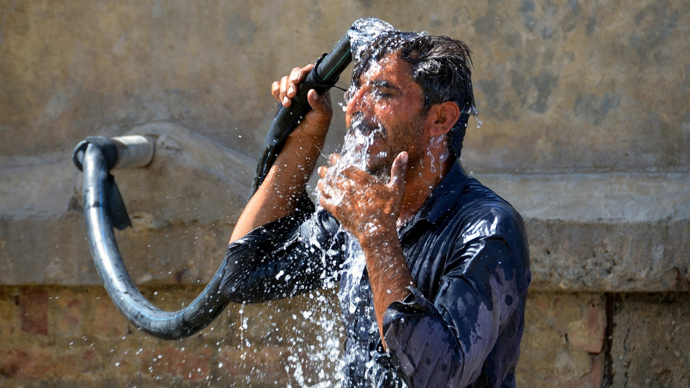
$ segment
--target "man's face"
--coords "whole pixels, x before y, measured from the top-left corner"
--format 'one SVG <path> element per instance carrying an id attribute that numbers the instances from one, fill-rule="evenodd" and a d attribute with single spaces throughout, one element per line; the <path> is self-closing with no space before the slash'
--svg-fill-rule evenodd
<path id="1" fill-rule="evenodd" d="M 367 173 L 384 178 L 388 176 L 394 159 L 401 151 L 407 151 L 409 155 L 408 166 L 420 160 L 426 147 L 427 135 L 424 127 L 425 117 L 421 115 L 423 98 L 423 92 L 420 86 L 412 80 L 411 65 L 400 58 L 397 53 L 387 55 L 379 61 L 371 63 L 368 70 L 361 75 L 358 87 L 349 91 L 346 113 L 346 122 L 349 136 L 364 136 L 367 142 L 360 142 L 360 152 L 364 151 Z"/>

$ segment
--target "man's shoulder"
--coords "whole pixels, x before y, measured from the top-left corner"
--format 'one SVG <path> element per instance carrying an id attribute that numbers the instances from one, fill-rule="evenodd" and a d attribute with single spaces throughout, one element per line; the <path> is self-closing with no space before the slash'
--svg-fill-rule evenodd
<path id="1" fill-rule="evenodd" d="M 480 237 L 500 236 L 507 237 L 525 237 L 524 222 L 520 214 L 509 202 L 481 183 L 477 179 L 469 177 L 456 201 L 453 211 L 453 218 L 462 225 L 463 239 L 472 239 Z"/>

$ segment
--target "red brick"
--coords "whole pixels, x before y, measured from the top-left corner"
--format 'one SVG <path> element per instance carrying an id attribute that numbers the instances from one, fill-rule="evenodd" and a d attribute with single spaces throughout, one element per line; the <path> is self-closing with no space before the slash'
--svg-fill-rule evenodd
<path id="1" fill-rule="evenodd" d="M 53 324 L 54 333 L 60 336 L 65 337 L 83 336 L 82 329 L 82 312 L 84 303 L 82 294 L 76 294 L 70 290 L 66 290 L 56 295 L 52 302 L 50 319 Z"/>
<path id="2" fill-rule="evenodd" d="M 521 349 L 520 361 L 517 368 L 518 386 L 526 386 L 538 388 L 555 387 L 600 387 L 603 380 L 603 354 L 591 354 L 601 350 L 605 326 L 605 306 L 603 295 L 586 293 L 571 294 L 530 293 L 525 314 L 525 329 Z"/>
<path id="3" fill-rule="evenodd" d="M 20 309 L 20 314 L 21 330 L 26 333 L 44 335 L 48 335 L 48 310 L 49 302 L 48 298 L 49 294 L 47 290 L 39 288 L 23 288 L 19 295 Z"/>
<path id="4" fill-rule="evenodd" d="M 0 290 L 0 338 L 5 338 L 19 332 L 19 309 L 15 301 L 14 293 L 7 290 Z"/>
<path id="5" fill-rule="evenodd" d="M 170 347 L 165 347 L 156 350 L 147 352 L 150 356 L 150 370 L 153 375 L 158 375 L 164 373 L 173 376 L 180 377 L 186 380 L 199 380 L 204 379 L 209 376 L 211 367 L 211 349 L 185 349 Z"/>
<path id="6" fill-rule="evenodd" d="M 583 376 L 577 381 L 568 383 L 568 387 L 573 388 L 598 388 L 602 387 L 603 383 L 604 373 L 604 357 L 601 355 L 592 355 L 592 367 L 591 371 L 587 374 Z"/>
<path id="7" fill-rule="evenodd" d="M 218 357 L 219 365 L 219 369 L 224 373 L 238 380 L 242 380 L 261 381 L 271 383 L 277 381 L 279 386 L 285 386 L 289 379 L 288 375 L 284 368 L 289 364 L 288 358 L 291 354 L 290 349 L 283 347 L 264 347 L 262 348 L 256 348 L 225 350 L 219 353 Z"/>
<path id="8" fill-rule="evenodd" d="M 589 308 L 584 307 L 583 315 L 580 320 L 572 322 L 568 325 L 566 337 L 570 346 L 592 353 L 600 353 L 603 347 L 604 338 L 606 326 L 606 316 L 605 307 L 600 299 L 592 299 Z"/>
<path id="9" fill-rule="evenodd" d="M 150 356 L 149 352 L 140 351 L 138 346 L 136 347 L 127 346 L 122 349 L 113 349 L 113 352 L 107 353 L 107 358 L 105 366 L 106 369 L 113 374 L 129 376 L 134 375 L 139 372 L 144 372 L 148 366 L 152 356 Z M 145 363 L 146 367 L 143 366 Z"/>
<path id="10" fill-rule="evenodd" d="M 71 349 L 60 354 L 58 360 L 60 376 L 80 376 L 86 374 L 97 372 L 103 368 L 103 365 L 97 353 L 90 347 L 82 347 L 84 348 Z"/>
<path id="11" fill-rule="evenodd" d="M 4 354 L 0 354 L 0 376 L 15 378 L 44 378 L 53 376 L 54 366 L 54 360 L 49 352 L 38 350 L 25 351 L 13 348 Z"/>
<path id="12" fill-rule="evenodd" d="M 128 334 L 128 329 L 129 323 L 117 309 L 107 295 L 104 292 L 95 302 L 96 307 L 94 312 L 93 327 L 95 335 L 100 338 L 118 338 L 124 335 Z"/>

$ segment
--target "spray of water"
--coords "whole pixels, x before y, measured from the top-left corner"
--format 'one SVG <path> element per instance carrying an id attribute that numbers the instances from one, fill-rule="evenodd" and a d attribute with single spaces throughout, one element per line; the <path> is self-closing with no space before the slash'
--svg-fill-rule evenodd
<path id="1" fill-rule="evenodd" d="M 357 313 L 361 322 L 367 322 L 368 327 L 362 328 L 371 336 L 378 336 L 379 332 L 371 299 L 371 292 L 367 282 L 362 283 L 366 262 L 363 252 L 356 238 L 348 232 L 341 230 L 345 237 L 345 245 L 339 248 L 347 255 L 339 272 L 332 278 L 323 280 L 327 286 L 334 286 L 336 278 L 340 280 L 338 295 L 341 316 L 350 322 Z M 338 177 L 346 168 L 353 167 L 366 171 L 369 159 L 373 157 L 386 158 L 385 153 L 372 155 L 370 148 L 378 138 L 386 141 L 388 134 L 386 128 L 374 117 L 365 118 L 364 115 L 354 115 L 351 119 L 349 127 L 337 162 L 329 168 L 326 179 Z M 332 321 L 321 321 L 316 324 L 327 329 L 324 336 L 325 346 L 314 355 L 313 359 L 327 367 L 333 367 L 337 359 L 337 370 L 357 362 L 366 363 L 367 376 L 376 376 L 374 370 L 379 367 L 377 363 L 369 361 L 362 352 L 369 352 L 363 348 L 361 352 L 342 352 L 340 345 L 340 338 L 329 337 L 327 333 L 336 333 L 331 328 L 341 323 Z M 351 42 L 354 62 L 359 62 L 365 49 L 370 46 L 374 39 L 381 34 L 395 29 L 389 24 L 373 17 L 357 20 L 348 33 Z M 313 385 L 300 378 L 303 369 L 297 363 L 296 358 L 293 365 L 296 387 L 321 387 L 340 386 L 344 376 L 341 372 L 327 378 L 323 366 L 317 376 L 326 378 Z M 344 194 L 332 191 L 328 193 L 333 200 L 340 202 Z M 373 61 L 366 72 L 372 74 L 379 70 L 379 64 Z M 314 241 L 312 245 L 321 250 L 324 261 L 329 253 Z M 441 136 L 433 140 L 436 147 L 446 139 Z M 348 94 L 352 95 L 356 86 L 352 82 Z M 379 103 L 375 96 L 370 96 L 371 100 L 366 103 Z M 320 309 L 328 309 L 327 304 L 318 304 Z M 322 209 L 317 204 L 317 212 Z M 341 106 L 346 111 L 346 105 Z"/>
<path id="2" fill-rule="evenodd" d="M 338 294 L 342 316 L 349 320 L 355 316 L 358 308 L 363 309 L 360 314 L 367 315 L 371 324 L 367 331 L 372 335 L 378 335 L 378 327 L 375 317 L 373 307 L 363 302 L 361 298 L 362 292 L 372 292 L 368 290 L 361 290 L 362 278 L 367 264 L 361 247 L 357 239 L 347 231 L 341 230 L 340 232 L 345 234 L 345 246 L 340 248 L 347 254 L 341 269 L 337 274 L 340 281 L 340 287 Z M 385 130 L 378 124 L 373 130 L 365 128 L 364 123 L 360 120 L 354 120 L 345 139 L 341 152 L 341 157 L 329 170 L 328 174 L 333 176 L 341 174 L 345 168 L 354 167 L 365 171 L 367 167 L 368 150 L 377 136 L 385 136 Z M 340 369 L 354 362 L 361 362 L 366 361 L 357 359 L 362 355 L 357 353 L 346 353 L 341 355 Z M 333 192 L 330 196 L 338 201 L 342 200 L 342 193 Z M 339 375 L 336 386 L 340 386 L 343 377 Z M 375 364 L 368 364 L 366 368 L 375 368 Z"/>

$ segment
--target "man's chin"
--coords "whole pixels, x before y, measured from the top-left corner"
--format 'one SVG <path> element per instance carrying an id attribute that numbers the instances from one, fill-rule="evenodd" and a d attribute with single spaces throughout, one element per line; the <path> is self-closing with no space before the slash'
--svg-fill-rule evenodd
<path id="1" fill-rule="evenodd" d="M 371 159 L 367 161 L 367 167 L 366 172 L 371 175 L 375 177 L 381 181 L 387 184 L 390 179 L 390 172 L 391 166 L 387 165 L 380 160 L 376 161 L 372 161 Z"/>

